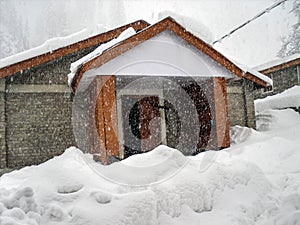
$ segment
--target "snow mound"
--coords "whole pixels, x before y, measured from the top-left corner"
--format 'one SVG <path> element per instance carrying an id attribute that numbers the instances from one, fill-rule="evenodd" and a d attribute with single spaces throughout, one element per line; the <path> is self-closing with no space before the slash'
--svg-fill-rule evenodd
<path id="1" fill-rule="evenodd" d="M 139 186 L 152 184 L 161 182 L 175 175 L 179 171 L 187 164 L 189 160 L 179 151 L 175 149 L 162 145 L 157 147 L 151 151 L 141 154 L 134 155 L 120 162 L 114 163 L 107 166 L 95 165 L 95 170 L 99 175 L 104 177 L 104 178 L 116 183 L 133 186 Z"/>
<path id="2" fill-rule="evenodd" d="M 232 144 L 236 144 L 244 142 L 249 136 L 251 133 L 252 131 L 253 130 L 247 127 L 235 126 L 230 128 L 230 141 Z"/>
<path id="3" fill-rule="evenodd" d="M 267 109 L 269 110 L 264 110 L 264 111 L 257 114 L 256 115 L 256 125 L 258 130 L 261 131 L 266 131 L 274 129 L 278 129 L 283 128 L 292 127 L 299 123 L 300 121 L 300 114 L 291 109 L 277 110 Z"/>
<path id="4" fill-rule="evenodd" d="M 272 96 L 267 96 L 266 98 L 260 99 L 255 100 L 255 109 L 257 113 L 262 112 L 268 109 L 282 109 L 292 107 L 296 107 L 296 108 L 300 107 L 300 86 L 295 86 L 280 93 Z"/>

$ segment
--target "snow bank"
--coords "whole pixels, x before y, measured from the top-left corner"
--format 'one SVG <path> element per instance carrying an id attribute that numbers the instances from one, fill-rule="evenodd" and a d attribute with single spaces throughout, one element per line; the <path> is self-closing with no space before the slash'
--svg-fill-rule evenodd
<path id="1" fill-rule="evenodd" d="M 122 41 L 130 37 L 136 33 L 134 29 L 135 28 L 130 27 L 121 33 L 117 38 L 113 39 L 110 41 L 103 44 L 102 44 L 98 47 L 92 52 L 80 59 L 72 63 L 70 67 L 70 71 L 71 71 L 68 75 L 68 82 L 69 86 L 70 86 L 75 75 L 79 67 L 86 62 L 102 54 L 102 52 L 113 46 Z"/>
<path id="2" fill-rule="evenodd" d="M 75 43 L 88 38 L 105 31 L 104 27 L 98 25 L 97 28 L 93 29 L 88 29 L 86 28 L 80 31 L 65 37 L 58 37 L 47 40 L 45 43 L 37 47 L 16 54 L 2 59 L 0 59 L 0 68 L 2 68 L 13 64 L 19 62 L 50 52 L 51 52 L 58 49 Z"/>
<path id="3" fill-rule="evenodd" d="M 271 96 L 267 96 L 266 98 L 260 99 L 255 100 L 255 110 L 257 113 L 269 109 L 282 109 L 290 107 L 300 107 L 300 86 L 295 86 L 291 88 L 286 90 L 281 93 Z"/>
<path id="4" fill-rule="evenodd" d="M 32 201 L 37 203 L 33 209 L 42 224 L 98 224 L 100 220 L 102 224 L 158 224 L 157 218 L 163 214 L 172 218 L 181 216 L 183 205 L 198 213 L 211 211 L 214 206 L 214 199 L 227 188 L 232 189 L 238 186 L 247 186 L 253 188 L 261 198 L 270 190 L 270 185 L 258 168 L 246 162 L 231 158 L 225 153 L 223 161 L 215 160 L 205 172 L 199 169 L 206 157 L 201 156 L 186 158 L 178 150 L 169 148 L 165 146 L 160 146 L 151 152 L 131 157 L 122 162 L 118 162 L 106 167 L 92 161 L 91 155 L 85 155 L 79 150 L 75 148 L 67 149 L 64 154 L 37 166 L 29 167 L 2 176 L 0 180 L 0 187 L 13 188 L 17 191 L 22 190 L 22 187 L 27 186 L 34 190 L 35 196 Z M 28 217 L 25 210 L 21 208 L 25 213 L 17 217 L 12 214 L 9 218 L 17 224 L 19 218 L 24 220 Z M 119 176 L 110 176 L 116 172 L 125 177 L 122 184 L 113 179 Z M 117 170 L 125 167 L 133 168 L 130 175 L 126 174 L 130 170 Z M 0 216 L 1 220 L 7 219 L 7 215 L 2 213 Z M 139 179 L 146 170 L 142 183 Z M 111 169 L 111 174 L 106 172 Z"/>

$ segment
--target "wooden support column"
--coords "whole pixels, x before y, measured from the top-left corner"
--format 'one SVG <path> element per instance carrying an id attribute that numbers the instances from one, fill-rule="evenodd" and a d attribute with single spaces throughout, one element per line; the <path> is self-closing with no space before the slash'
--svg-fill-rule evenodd
<path id="1" fill-rule="evenodd" d="M 115 76 L 102 76 L 103 82 L 105 83 L 103 89 L 102 87 L 103 107 L 104 119 L 105 139 L 105 143 L 107 151 L 108 156 L 119 156 L 119 143 L 117 134 L 118 130 L 117 125 L 118 127 L 117 120 L 116 101 L 115 80 Z"/>
<path id="2" fill-rule="evenodd" d="M 100 146 L 95 146 L 98 148 L 94 157 L 95 160 L 100 160 L 103 164 L 107 164 L 109 155 L 119 157 L 119 142 L 117 132 L 118 131 L 117 126 L 116 96 L 115 93 L 115 76 L 96 76 L 97 93 L 96 104 L 94 115 L 96 127 L 98 135 L 93 138 L 98 138 L 98 142 L 101 143 Z"/>
<path id="3" fill-rule="evenodd" d="M 228 111 L 227 95 L 226 90 L 226 82 L 224 78 L 213 78 L 214 86 L 214 93 L 216 121 L 217 139 L 217 146 L 220 148 L 225 148 L 230 146 L 229 126 Z"/>

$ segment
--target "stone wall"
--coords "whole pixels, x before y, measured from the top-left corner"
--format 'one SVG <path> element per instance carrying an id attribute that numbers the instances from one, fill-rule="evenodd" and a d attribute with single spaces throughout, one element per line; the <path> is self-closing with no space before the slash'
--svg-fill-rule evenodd
<path id="1" fill-rule="evenodd" d="M 40 65 L 18 73 L 1 80 L 0 85 L 0 144 L 1 148 L 0 153 L 0 167 L 14 168 L 18 168 L 29 165 L 38 164 L 62 153 L 68 147 L 76 145 L 71 121 L 72 117 L 72 95 L 70 90 L 67 85 L 67 75 L 69 71 L 70 64 L 80 58 L 87 54 L 98 46 L 94 46 Z"/>
<path id="2" fill-rule="evenodd" d="M 253 82 L 249 81 L 245 79 L 232 79 L 227 81 L 227 88 L 228 110 L 228 115 L 230 123 L 230 127 L 231 126 L 237 125 L 250 127 L 255 129 L 255 123 L 254 100 L 254 87 Z"/>

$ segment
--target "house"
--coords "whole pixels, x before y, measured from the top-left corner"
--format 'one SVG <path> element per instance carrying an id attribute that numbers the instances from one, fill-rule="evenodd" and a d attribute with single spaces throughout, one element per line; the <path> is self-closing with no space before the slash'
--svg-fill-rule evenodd
<path id="1" fill-rule="evenodd" d="M 296 85 L 300 85 L 300 54 L 296 54 L 280 59 L 274 60 L 258 66 L 253 69 L 259 71 L 269 77 L 273 80 L 273 85 L 271 90 L 271 85 L 269 88 L 261 89 L 261 91 L 257 92 L 255 98 L 263 98 L 270 95 L 274 95 L 282 92 Z"/>
<path id="2" fill-rule="evenodd" d="M 208 149 L 221 149 L 229 146 L 229 125 L 243 125 L 254 126 L 253 90 L 272 85 L 272 80 L 258 72 L 252 71 L 234 63 L 180 25 L 173 19 L 168 17 L 150 26 L 146 21 L 138 21 L 98 35 L 94 37 L 35 56 L 29 55 L 14 57 L 10 60 L 0 60 L 0 75 L 1 79 L 0 94 L 0 133 L 1 137 L 0 164 L 2 168 L 8 167 L 13 168 L 39 163 L 59 154 L 67 147 L 74 145 L 85 151 L 93 153 L 96 158 L 107 164 L 117 158 L 121 159 L 135 153 L 147 151 L 160 143 L 179 148 L 186 154 L 191 154 Z M 69 81 L 71 91 L 67 85 L 67 75 L 74 64 Z"/>

